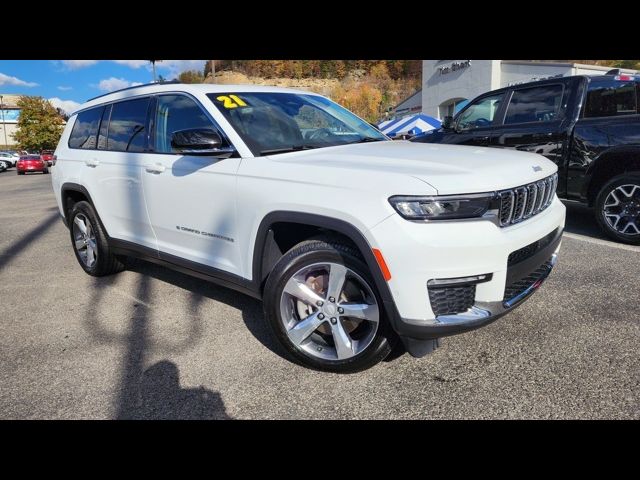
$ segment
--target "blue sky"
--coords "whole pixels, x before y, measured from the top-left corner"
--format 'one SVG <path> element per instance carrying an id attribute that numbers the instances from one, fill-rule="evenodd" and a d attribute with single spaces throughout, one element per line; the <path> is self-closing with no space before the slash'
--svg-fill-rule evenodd
<path id="1" fill-rule="evenodd" d="M 143 60 L 0 60 L 0 94 L 21 94 L 41 96 L 50 100 L 54 105 L 70 113 L 82 103 L 92 97 L 138 83 L 148 83 L 152 81 L 151 62 Z M 206 60 L 163 60 L 156 64 L 157 73 L 168 79 L 173 78 L 182 71 L 194 69 L 202 71 Z"/>

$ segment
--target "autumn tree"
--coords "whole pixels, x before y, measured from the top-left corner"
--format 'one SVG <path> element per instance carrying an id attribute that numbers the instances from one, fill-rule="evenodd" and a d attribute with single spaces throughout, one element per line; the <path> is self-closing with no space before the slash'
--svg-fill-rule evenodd
<path id="1" fill-rule="evenodd" d="M 182 83 L 192 84 L 197 83 L 203 83 L 204 79 L 203 75 L 199 72 L 195 70 L 189 70 L 183 72 L 178 75 L 177 79 Z"/>
<path id="2" fill-rule="evenodd" d="M 17 130 L 14 136 L 21 150 L 33 151 L 52 150 L 56 148 L 64 127 L 64 120 L 53 105 L 47 100 L 41 97 L 21 96 L 16 104 L 21 110 L 17 125 Z"/>

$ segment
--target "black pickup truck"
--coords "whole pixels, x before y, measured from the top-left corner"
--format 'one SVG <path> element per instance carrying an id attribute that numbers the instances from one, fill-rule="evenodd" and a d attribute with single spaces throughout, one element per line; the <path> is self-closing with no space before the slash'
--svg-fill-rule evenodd
<path id="1" fill-rule="evenodd" d="M 597 221 L 607 235 L 622 242 L 640 245 L 640 75 L 628 75 L 613 71 L 601 76 L 570 76 L 520 84 L 492 91 L 477 97 L 453 118 L 445 117 L 442 128 L 411 139 L 417 142 L 459 144 L 517 149 L 542 154 L 557 164 L 559 170 L 558 197 L 583 203 L 594 208 Z"/>

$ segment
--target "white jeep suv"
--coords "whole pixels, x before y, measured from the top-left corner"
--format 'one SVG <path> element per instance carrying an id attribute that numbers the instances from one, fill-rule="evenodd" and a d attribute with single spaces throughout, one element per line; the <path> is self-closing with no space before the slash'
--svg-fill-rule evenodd
<path id="1" fill-rule="evenodd" d="M 69 120 L 55 153 L 58 159 L 51 176 L 59 210 L 70 231 L 71 243 L 80 265 L 89 275 L 102 276 L 122 270 L 122 256 L 138 256 L 263 299 L 265 316 L 274 333 L 294 359 L 311 368 L 337 372 L 364 370 L 385 358 L 400 339 L 411 355 L 420 357 L 436 348 L 439 338 L 484 326 L 516 307 L 540 286 L 556 262 L 566 210 L 555 194 L 557 166 L 540 155 L 505 150 L 392 141 L 357 116 L 321 95 L 294 90 L 270 87 L 217 85 L 153 84 L 114 92 L 88 101 Z"/>

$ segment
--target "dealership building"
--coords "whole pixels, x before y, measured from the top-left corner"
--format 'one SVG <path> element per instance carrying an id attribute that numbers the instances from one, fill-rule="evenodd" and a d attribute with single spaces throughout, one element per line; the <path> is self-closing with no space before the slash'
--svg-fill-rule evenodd
<path id="1" fill-rule="evenodd" d="M 20 112 L 17 103 L 21 95 L 5 94 L 0 93 L 0 145 L 4 147 L 15 144 L 15 140 L 13 136 L 17 129 L 17 123 Z"/>
<path id="2" fill-rule="evenodd" d="M 612 68 L 574 63 L 539 62 L 512 60 L 424 60 L 422 80 L 422 113 L 442 120 L 446 115 L 454 115 L 461 108 L 480 94 L 496 89 L 521 83 L 550 78 L 575 75 L 603 75 Z M 621 72 L 633 74 L 640 73 L 634 70 L 621 69 Z"/>

